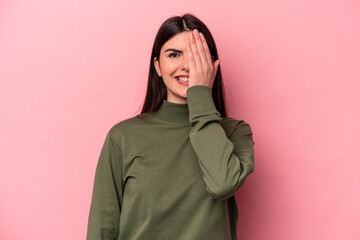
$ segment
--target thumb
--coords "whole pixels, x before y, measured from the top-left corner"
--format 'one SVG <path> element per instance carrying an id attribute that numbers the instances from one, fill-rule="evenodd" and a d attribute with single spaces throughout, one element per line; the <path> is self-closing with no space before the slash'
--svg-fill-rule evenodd
<path id="1" fill-rule="evenodd" d="M 216 76 L 220 62 L 220 59 L 219 59 L 215 61 L 214 64 L 214 78 Z"/>

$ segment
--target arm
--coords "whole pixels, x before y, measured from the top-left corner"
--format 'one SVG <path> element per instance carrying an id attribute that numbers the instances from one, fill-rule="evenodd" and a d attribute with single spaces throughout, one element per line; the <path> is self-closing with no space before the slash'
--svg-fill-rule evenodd
<path id="1" fill-rule="evenodd" d="M 119 222 L 121 210 L 122 196 L 123 198 L 121 175 L 122 170 L 121 165 L 122 158 L 121 153 L 117 145 L 113 141 L 109 133 L 108 133 L 104 142 L 97 165 L 94 182 L 92 198 L 88 221 L 87 240 L 112 240 L 116 239 L 119 233 Z"/>
<path id="2" fill-rule="evenodd" d="M 192 125 L 189 137 L 194 150 L 199 158 L 199 164 L 203 173 L 203 177 L 206 184 L 206 190 L 216 199 L 223 200 L 234 195 L 244 182 L 247 176 L 254 171 L 254 145 L 250 125 L 243 121 L 238 121 L 232 133 L 228 139 L 225 132 L 220 124 L 222 119 L 213 102 L 212 95 L 212 91 L 209 86 L 201 85 L 195 85 L 187 89 L 187 96 L 189 111 L 189 120 Z"/>

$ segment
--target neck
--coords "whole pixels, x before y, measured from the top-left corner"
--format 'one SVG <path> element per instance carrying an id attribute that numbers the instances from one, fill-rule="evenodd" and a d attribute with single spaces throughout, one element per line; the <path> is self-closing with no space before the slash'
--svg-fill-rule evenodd
<path id="1" fill-rule="evenodd" d="M 165 99 L 163 99 L 162 103 L 157 111 L 151 113 L 152 116 L 162 121 L 174 123 L 187 124 L 189 124 L 189 116 L 188 103 L 176 103 L 170 102 Z"/>

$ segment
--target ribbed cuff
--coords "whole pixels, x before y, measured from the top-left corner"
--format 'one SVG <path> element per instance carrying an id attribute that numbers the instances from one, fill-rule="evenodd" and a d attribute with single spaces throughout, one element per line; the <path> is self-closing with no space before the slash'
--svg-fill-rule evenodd
<path id="1" fill-rule="evenodd" d="M 187 89 L 187 99 L 189 111 L 189 121 L 191 122 L 198 117 L 206 115 L 216 114 L 220 118 L 220 114 L 217 110 L 213 101 L 212 94 L 212 89 L 209 87 L 205 85 L 194 85 Z"/>

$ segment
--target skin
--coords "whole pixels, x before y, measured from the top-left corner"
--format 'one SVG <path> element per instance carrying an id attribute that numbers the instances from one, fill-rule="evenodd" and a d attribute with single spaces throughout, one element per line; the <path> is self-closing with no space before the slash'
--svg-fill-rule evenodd
<path id="1" fill-rule="evenodd" d="M 159 76 L 161 76 L 167 88 L 167 100 L 170 102 L 183 104 L 187 103 L 187 89 L 196 85 L 205 85 L 212 89 L 214 81 L 220 61 L 219 59 L 213 62 L 207 43 L 204 37 L 196 29 L 194 30 L 182 32 L 177 34 L 166 42 L 162 47 L 160 53 L 160 60 L 154 58 L 154 65 Z M 174 76 L 189 74 L 189 79 L 188 86 L 180 85 Z M 179 50 L 182 52 L 165 51 L 170 48 Z"/>

